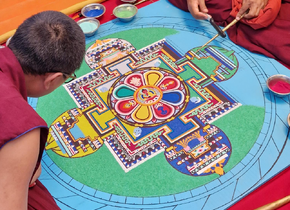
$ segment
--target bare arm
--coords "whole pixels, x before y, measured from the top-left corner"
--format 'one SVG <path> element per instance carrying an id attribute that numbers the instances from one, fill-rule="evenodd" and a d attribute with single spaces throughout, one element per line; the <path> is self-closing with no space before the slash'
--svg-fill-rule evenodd
<path id="1" fill-rule="evenodd" d="M 244 16 L 244 18 L 249 19 L 253 18 L 258 16 L 261 9 L 262 9 L 267 5 L 268 1 L 269 0 L 243 0 L 243 3 L 241 8 L 236 17 L 236 19 L 238 19 L 239 20 L 242 14 L 246 12 L 247 9 L 250 9 L 249 13 Z"/>
<path id="2" fill-rule="evenodd" d="M 31 178 L 37 162 L 39 151 L 39 147 L 40 129 L 35 129 L 7 143 L 1 148 L 0 153 L 0 195 L 1 209 L 18 210 L 27 210 L 28 194 L 28 190 Z"/>
<path id="3" fill-rule="evenodd" d="M 205 0 L 187 0 L 188 8 L 188 9 L 194 18 L 199 19 L 207 19 L 208 16 L 207 15 L 208 10 L 205 4 Z"/>
<path id="4" fill-rule="evenodd" d="M 32 179 L 31 178 L 30 186 L 33 186 L 34 185 L 36 180 L 38 179 L 41 174 L 42 168 L 41 169 L 41 164 L 40 164 L 35 173 Z"/>

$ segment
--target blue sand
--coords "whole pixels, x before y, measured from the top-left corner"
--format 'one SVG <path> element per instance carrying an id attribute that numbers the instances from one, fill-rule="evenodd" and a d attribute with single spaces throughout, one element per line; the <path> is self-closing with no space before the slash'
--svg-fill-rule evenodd
<path id="1" fill-rule="evenodd" d="M 95 17 L 101 15 L 104 11 L 105 10 L 93 9 L 95 10 L 90 10 L 86 12 L 85 13 L 86 16 L 89 17 Z"/>
<path id="2" fill-rule="evenodd" d="M 75 139 L 81 138 L 85 138 L 85 136 L 76 123 L 73 128 L 70 129 L 71 134 L 73 135 Z"/>
<path id="3" fill-rule="evenodd" d="M 168 102 L 175 103 L 176 103 L 180 102 L 181 98 L 181 94 L 178 92 L 172 92 L 168 93 L 164 93 L 162 99 Z"/>

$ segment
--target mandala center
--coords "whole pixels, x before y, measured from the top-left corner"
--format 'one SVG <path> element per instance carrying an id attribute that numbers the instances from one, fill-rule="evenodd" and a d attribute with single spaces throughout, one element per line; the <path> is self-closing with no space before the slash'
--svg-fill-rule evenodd
<path id="1" fill-rule="evenodd" d="M 161 90 L 157 87 L 155 86 L 147 85 L 139 88 L 135 91 L 134 96 L 135 101 L 139 104 L 147 106 L 156 104 L 157 103 L 161 100 L 163 95 Z"/>

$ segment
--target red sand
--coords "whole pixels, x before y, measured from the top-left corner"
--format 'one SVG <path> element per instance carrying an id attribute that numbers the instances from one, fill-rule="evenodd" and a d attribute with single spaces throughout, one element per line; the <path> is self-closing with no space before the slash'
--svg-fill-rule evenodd
<path id="1" fill-rule="evenodd" d="M 276 80 L 278 81 L 273 81 L 269 83 L 269 86 L 271 89 L 272 90 L 279 93 L 289 93 L 290 91 L 290 84 L 285 81 L 281 80 Z"/>

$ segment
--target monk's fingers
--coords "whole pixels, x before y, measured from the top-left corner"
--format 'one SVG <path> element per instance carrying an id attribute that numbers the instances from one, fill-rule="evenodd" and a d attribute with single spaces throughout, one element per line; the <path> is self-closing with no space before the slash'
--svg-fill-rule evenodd
<path id="1" fill-rule="evenodd" d="M 268 0 L 262 0 L 262 5 L 261 9 L 264 9 L 268 3 Z"/>
<path id="2" fill-rule="evenodd" d="M 236 19 L 240 19 L 241 16 L 249 9 L 248 15 L 247 13 L 244 17 L 244 18 L 249 19 L 257 17 L 259 14 L 261 9 L 264 9 L 268 2 L 268 0 L 244 0 L 241 8 L 236 17 Z"/>
<path id="3" fill-rule="evenodd" d="M 207 14 L 204 13 L 200 11 L 200 9 L 199 4 L 200 4 L 199 0 L 187 0 L 188 5 L 188 9 L 194 18 L 199 19 L 207 19 Z M 203 1 L 205 0 L 201 0 Z"/>
<path id="4" fill-rule="evenodd" d="M 236 17 L 237 20 L 240 20 L 241 16 L 250 8 L 250 2 L 246 0 L 244 0 L 241 8 L 237 14 Z"/>
<path id="5" fill-rule="evenodd" d="M 208 9 L 207 8 L 204 0 L 199 0 L 199 7 L 201 12 L 206 13 L 208 12 Z"/>
<path id="6" fill-rule="evenodd" d="M 264 9 L 267 4 L 268 4 L 268 0 L 257 0 L 252 3 L 257 5 L 255 6 L 260 9 Z"/>
<path id="7" fill-rule="evenodd" d="M 249 8 L 250 10 L 245 16 L 246 19 L 249 19 L 257 17 L 259 15 L 261 8 L 262 10 L 265 6 L 265 1 L 263 0 L 256 0 L 256 1 L 251 3 Z"/>
<path id="8" fill-rule="evenodd" d="M 244 16 L 244 18 L 249 19 L 254 18 L 258 16 L 261 9 L 257 7 L 254 7 L 250 8 L 250 9 L 249 13 Z"/>

